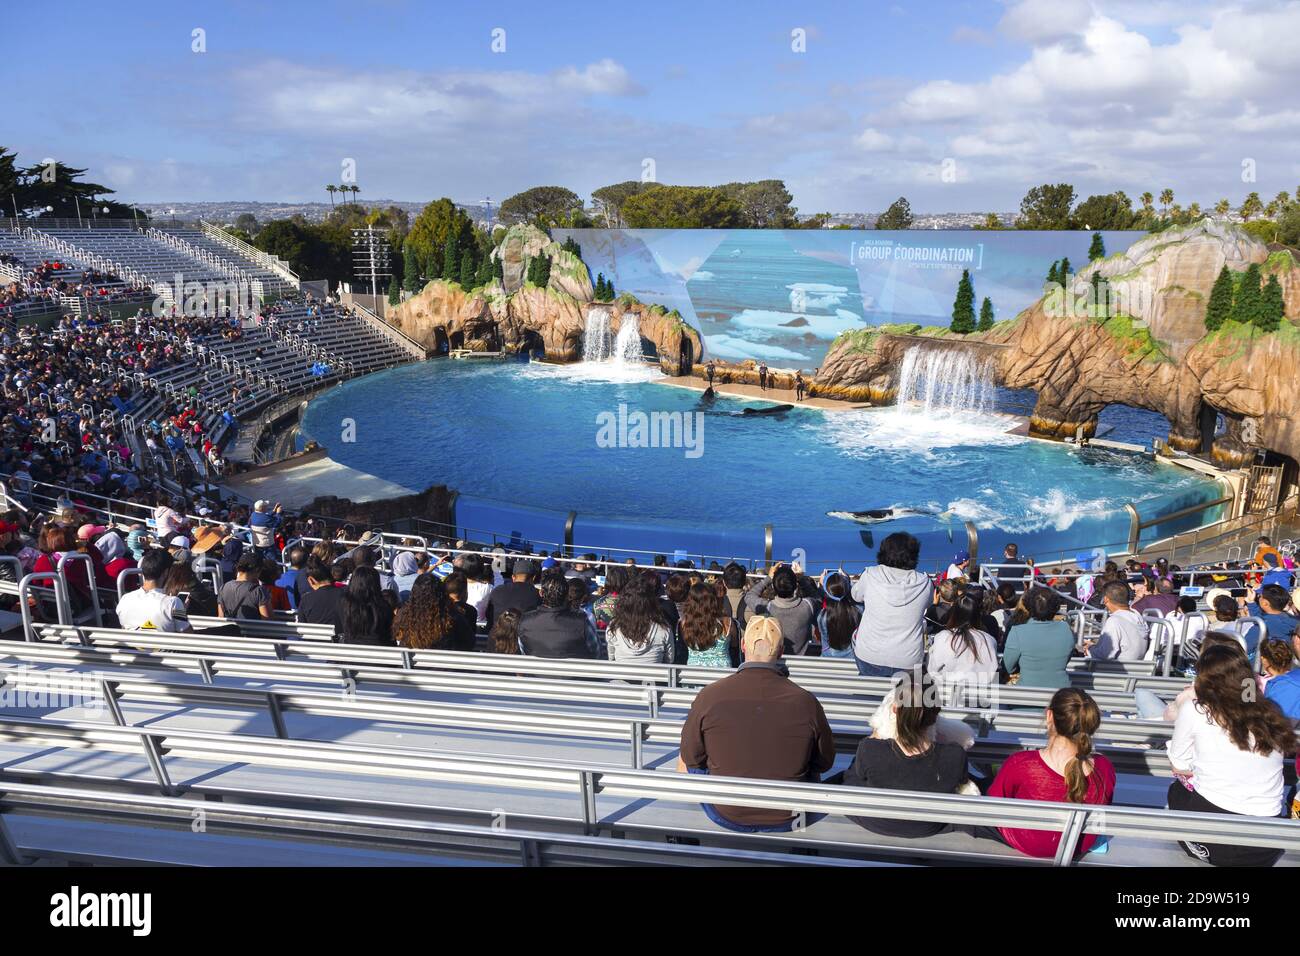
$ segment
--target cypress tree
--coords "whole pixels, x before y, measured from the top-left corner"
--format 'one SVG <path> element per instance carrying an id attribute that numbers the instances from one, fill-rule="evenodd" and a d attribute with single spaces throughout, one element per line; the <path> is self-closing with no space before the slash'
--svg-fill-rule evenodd
<path id="1" fill-rule="evenodd" d="M 462 255 L 458 274 L 461 286 L 465 289 L 473 288 L 475 273 L 472 251 L 466 250 Z"/>
<path id="2" fill-rule="evenodd" d="M 551 268 L 551 259 L 547 256 L 543 255 L 538 257 L 538 278 L 536 283 L 538 286 L 545 287 L 549 284 L 549 279 Z"/>
<path id="3" fill-rule="evenodd" d="M 1233 317 L 1235 321 L 1244 324 L 1259 324 L 1260 310 L 1262 297 L 1261 286 L 1261 272 L 1258 264 L 1252 263 L 1243 274 L 1234 302 Z"/>
<path id="4" fill-rule="evenodd" d="M 1207 331 L 1217 331 L 1232 316 L 1233 306 L 1233 285 L 1230 273 L 1225 263 L 1215 281 L 1208 301 L 1205 319 L 1205 324 Z"/>
<path id="5" fill-rule="evenodd" d="M 395 273 L 390 279 L 388 289 L 387 302 L 391 305 L 396 305 L 400 304 L 400 297 L 401 285 Z"/>
<path id="6" fill-rule="evenodd" d="M 1099 259 L 1103 259 L 1106 255 L 1104 243 L 1101 233 L 1099 231 L 1093 233 L 1088 253 L 1089 262 Z"/>
<path id="7" fill-rule="evenodd" d="M 439 255 L 436 251 L 431 251 L 429 255 L 428 260 L 425 264 L 424 274 L 430 279 L 440 279 L 443 275 L 443 267 L 444 257 Z"/>
<path id="8" fill-rule="evenodd" d="M 444 256 L 442 273 L 443 277 L 450 281 L 456 281 L 459 276 L 461 258 L 456 236 L 449 237 L 444 248 Z"/>
<path id="9" fill-rule="evenodd" d="M 964 269 L 959 284 L 953 308 L 950 328 L 954 333 L 965 334 L 975 331 L 974 293 L 969 271 Z"/>
<path id="10" fill-rule="evenodd" d="M 982 302 L 977 330 L 982 332 L 992 329 L 994 324 L 994 312 L 990 297 L 985 297 Z"/>
<path id="11" fill-rule="evenodd" d="M 1283 291 L 1276 275 L 1271 273 L 1262 293 L 1256 325 L 1264 332 L 1274 332 L 1279 328 L 1285 314 L 1285 307 Z"/>

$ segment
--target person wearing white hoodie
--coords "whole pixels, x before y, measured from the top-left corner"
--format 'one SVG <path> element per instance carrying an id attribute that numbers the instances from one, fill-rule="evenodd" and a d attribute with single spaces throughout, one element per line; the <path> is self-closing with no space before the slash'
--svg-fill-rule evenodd
<path id="1" fill-rule="evenodd" d="M 852 599 L 863 605 L 863 615 L 853 641 L 854 655 L 859 671 L 864 676 L 892 676 L 895 672 L 919 666 L 924 660 L 925 613 L 932 603 L 932 585 L 928 576 L 916 570 L 920 548 L 919 540 L 904 532 L 895 532 L 883 541 L 877 555 L 878 565 L 866 569 L 852 587 Z"/>

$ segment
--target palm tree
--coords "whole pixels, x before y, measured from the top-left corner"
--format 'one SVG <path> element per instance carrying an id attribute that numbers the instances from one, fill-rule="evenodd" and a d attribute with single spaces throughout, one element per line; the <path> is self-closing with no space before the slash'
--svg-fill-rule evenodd
<path id="1" fill-rule="evenodd" d="M 332 210 L 334 205 L 334 196 L 338 191 L 338 187 L 333 184 L 328 184 L 325 188 L 330 196 Z"/>
<path id="2" fill-rule="evenodd" d="M 1153 211 L 1153 196 L 1151 192 L 1148 191 L 1141 193 L 1140 200 L 1144 214 L 1149 216 Z"/>
<path id="3" fill-rule="evenodd" d="M 1280 209 L 1284 209 L 1291 203 L 1291 198 L 1287 191 L 1283 190 L 1278 193 L 1274 200 Z"/>
<path id="4" fill-rule="evenodd" d="M 354 183 L 348 187 L 349 192 L 353 195 L 353 204 L 356 205 L 356 194 L 360 192 L 359 186 Z"/>
<path id="5" fill-rule="evenodd" d="M 1193 202 L 1188 208 L 1187 212 L 1190 220 L 1195 221 L 1200 220 L 1204 216 L 1199 202 Z"/>
<path id="6" fill-rule="evenodd" d="M 1249 221 L 1252 216 L 1260 214 L 1263 210 L 1263 204 L 1258 193 L 1251 191 L 1243 202 L 1239 211 L 1243 219 Z"/>
<path id="7" fill-rule="evenodd" d="M 1161 192 L 1159 197 L 1163 210 L 1167 213 L 1170 206 L 1173 202 L 1174 196 L 1173 190 L 1169 188 L 1165 188 Z"/>
<path id="8" fill-rule="evenodd" d="M 1230 201 L 1226 198 L 1222 198 L 1215 204 L 1214 211 L 1216 216 L 1223 217 L 1227 216 L 1231 209 Z"/>

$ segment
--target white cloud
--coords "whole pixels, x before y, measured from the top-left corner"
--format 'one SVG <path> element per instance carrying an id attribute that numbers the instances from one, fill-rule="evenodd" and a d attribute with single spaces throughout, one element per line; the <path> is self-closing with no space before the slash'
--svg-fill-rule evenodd
<path id="1" fill-rule="evenodd" d="M 895 144 L 894 138 L 873 128 L 867 128 L 856 137 L 855 142 L 860 149 L 869 152 L 885 151 L 893 148 Z"/>

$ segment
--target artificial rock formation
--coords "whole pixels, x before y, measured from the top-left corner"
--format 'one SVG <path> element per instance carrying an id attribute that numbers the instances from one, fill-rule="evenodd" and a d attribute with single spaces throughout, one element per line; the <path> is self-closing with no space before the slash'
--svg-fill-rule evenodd
<path id="1" fill-rule="evenodd" d="M 432 351 L 441 351 L 444 346 L 474 351 L 525 350 L 541 346 L 548 361 L 569 362 L 580 360 L 588 313 L 595 307 L 609 311 L 611 327 L 617 332 L 626 316 L 636 315 L 643 343 L 652 344 L 665 373 L 682 374 L 701 353 L 700 335 L 674 312 L 624 296 L 611 303 L 594 303 L 589 271 L 580 259 L 533 226 L 512 226 L 492 255 L 502 263 L 503 279 L 478 289 L 466 290 L 453 281 L 435 280 L 405 302 L 389 308 L 385 320 Z M 528 260 L 544 253 L 551 259 L 550 279 L 544 289 L 525 281 Z"/>
<path id="2" fill-rule="evenodd" d="M 1062 306 L 1062 297 L 1047 295 L 1013 320 L 986 333 L 954 338 L 944 330 L 890 327 L 849 332 L 837 339 L 816 376 L 814 394 L 880 402 L 894 400 L 901 360 L 908 347 L 995 347 L 997 378 L 1004 386 L 1036 390 L 1038 397 L 1030 425 L 1031 434 L 1059 439 L 1095 433 L 1098 415 L 1108 404 L 1119 403 L 1160 412 L 1171 421 L 1170 446 L 1188 451 L 1202 448 L 1201 417 L 1206 405 L 1228 419 L 1228 434 L 1216 440 L 1211 453 L 1222 463 L 1234 466 L 1253 457 L 1253 447 L 1267 448 L 1300 460 L 1300 262 L 1292 252 L 1260 243 L 1237 226 L 1209 220 L 1147 236 L 1122 253 L 1091 264 L 1079 273 L 1070 291 L 1082 296 L 1096 271 L 1122 296 L 1109 318 Z M 1263 276 L 1277 275 L 1284 293 L 1285 315 L 1280 329 L 1270 333 L 1233 321 L 1210 333 L 1203 322 L 1211 288 L 1223 266 L 1240 273 L 1253 263 L 1260 263 Z"/>

